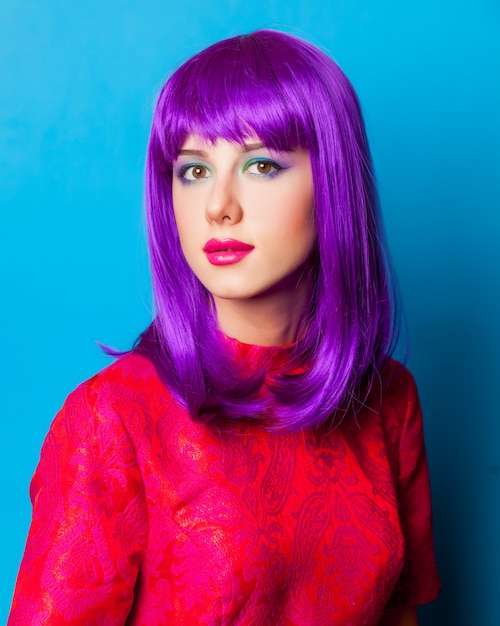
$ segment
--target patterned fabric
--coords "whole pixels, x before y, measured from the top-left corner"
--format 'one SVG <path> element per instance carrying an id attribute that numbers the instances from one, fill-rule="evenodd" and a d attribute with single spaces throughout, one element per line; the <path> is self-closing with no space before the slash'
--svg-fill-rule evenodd
<path id="1" fill-rule="evenodd" d="M 392 361 L 383 372 L 383 388 L 373 389 L 370 405 L 357 419 L 346 419 L 338 429 L 278 434 L 265 431 L 259 422 L 225 423 L 215 427 L 193 422 L 172 398 L 147 358 L 130 353 L 79 387 L 71 394 L 49 430 L 31 486 L 33 518 L 16 588 L 8 626 L 44 625 L 157 626 L 170 625 L 376 625 L 386 607 L 414 606 L 435 599 L 439 586 L 433 555 L 429 487 L 418 399 L 413 379 L 402 366 Z M 239 347 L 244 363 L 267 361 L 273 349 Z M 277 361 L 284 356 L 274 349 Z"/>

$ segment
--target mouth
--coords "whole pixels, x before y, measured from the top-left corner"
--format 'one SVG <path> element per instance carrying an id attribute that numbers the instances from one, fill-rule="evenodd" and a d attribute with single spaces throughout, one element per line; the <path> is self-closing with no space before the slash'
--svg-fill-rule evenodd
<path id="1" fill-rule="evenodd" d="M 240 261 L 253 251 L 254 246 L 237 240 L 229 239 L 220 240 L 216 239 L 212 239 L 207 241 L 203 249 L 209 262 L 213 265 L 228 265 L 236 263 Z"/>
<path id="2" fill-rule="evenodd" d="M 253 248 L 253 246 L 236 240 L 230 239 L 219 240 L 217 239 L 210 239 L 205 245 L 203 249 L 205 253 L 220 252 L 232 251 L 236 252 L 243 251 L 251 251 Z"/>

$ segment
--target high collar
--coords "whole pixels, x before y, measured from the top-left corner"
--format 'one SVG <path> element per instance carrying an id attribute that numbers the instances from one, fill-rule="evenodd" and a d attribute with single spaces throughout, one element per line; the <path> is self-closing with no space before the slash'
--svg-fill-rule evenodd
<path id="1" fill-rule="evenodd" d="M 235 338 L 229 337 L 221 333 L 221 335 L 228 348 L 228 351 L 233 355 L 235 362 L 252 371 L 262 368 L 269 373 L 287 372 L 288 373 L 298 373 L 302 368 L 298 364 L 302 360 L 298 352 L 298 342 L 277 346 L 262 346 L 241 342 Z"/>

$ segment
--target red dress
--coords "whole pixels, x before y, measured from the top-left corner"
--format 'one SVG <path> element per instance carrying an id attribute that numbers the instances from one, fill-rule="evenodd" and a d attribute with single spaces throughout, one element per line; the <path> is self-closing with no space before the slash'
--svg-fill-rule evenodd
<path id="1" fill-rule="evenodd" d="M 147 358 L 131 353 L 78 387 L 69 397 L 50 428 L 31 487 L 33 519 L 17 583 L 8 626 L 45 625 L 157 626 L 176 625 L 377 625 L 386 607 L 414 606 L 435 599 L 439 587 L 433 552 L 429 487 L 419 404 L 413 379 L 403 367 L 391 361 L 383 373 L 385 389 L 380 406 L 380 389 L 373 389 L 371 406 L 355 419 L 346 419 L 339 428 L 281 434 L 266 432 L 257 421 L 214 427 L 194 422 L 172 398 Z M 268 349 L 240 346 L 257 363 Z"/>

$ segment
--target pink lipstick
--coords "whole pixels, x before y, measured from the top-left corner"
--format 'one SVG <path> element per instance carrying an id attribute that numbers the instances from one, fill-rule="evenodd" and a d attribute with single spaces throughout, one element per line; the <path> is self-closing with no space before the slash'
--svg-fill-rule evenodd
<path id="1" fill-rule="evenodd" d="M 248 255 L 254 248 L 254 246 L 232 239 L 225 239 L 221 240 L 215 239 L 210 239 L 205 245 L 203 249 L 209 262 L 214 265 L 228 265 L 236 263 L 240 261 Z"/>

